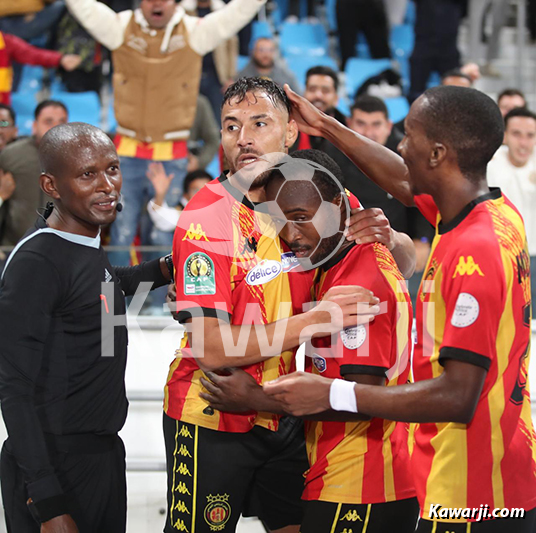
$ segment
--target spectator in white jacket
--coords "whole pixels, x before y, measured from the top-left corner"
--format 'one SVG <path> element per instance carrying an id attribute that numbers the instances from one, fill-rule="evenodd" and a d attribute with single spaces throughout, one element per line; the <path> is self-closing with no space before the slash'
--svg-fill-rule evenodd
<path id="1" fill-rule="evenodd" d="M 233 0 L 223 8 L 202 18 L 187 15 L 183 7 L 172 0 L 141 0 L 139 9 L 116 13 L 102 3 L 95 0 L 66 0 L 69 10 L 95 39 L 112 51 L 115 114 L 118 125 L 115 141 L 124 177 L 122 195 L 123 209 L 111 229 L 111 245 L 128 246 L 132 243 L 144 205 L 154 194 L 151 182 L 145 177 L 150 161 L 161 161 L 168 174 L 175 174 L 165 199 L 171 205 L 176 205 L 180 198 L 187 165 L 187 142 L 194 119 L 201 75 L 203 56 L 234 35 L 255 16 L 267 0 Z M 129 261 L 129 252 L 125 251 L 109 255 L 114 265 L 126 265 Z"/>

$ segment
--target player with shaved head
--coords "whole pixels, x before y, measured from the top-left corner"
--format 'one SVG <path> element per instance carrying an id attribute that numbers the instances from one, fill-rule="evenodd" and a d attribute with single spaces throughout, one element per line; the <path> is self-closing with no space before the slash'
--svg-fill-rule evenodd
<path id="1" fill-rule="evenodd" d="M 0 459 L 2 496 L 8 533 L 73 533 L 78 532 L 123 533 L 126 529 L 125 449 L 118 434 L 124 423 L 128 407 L 124 382 L 127 346 L 126 324 L 112 327 L 113 337 L 103 338 L 101 317 L 125 315 L 125 296 L 134 294 L 140 282 L 149 281 L 160 287 L 170 281 L 170 273 L 164 258 L 133 267 L 113 269 L 100 245 L 100 227 L 114 221 L 118 208 L 122 179 L 116 148 L 104 132 L 88 124 L 71 123 L 53 127 L 43 138 L 39 148 L 42 167 L 40 187 L 53 201 L 36 224 L 17 245 L 8 259 L 0 281 L 0 393 L 2 413 L 8 434 Z M 104 283 L 113 285 L 110 293 L 100 287 Z"/>

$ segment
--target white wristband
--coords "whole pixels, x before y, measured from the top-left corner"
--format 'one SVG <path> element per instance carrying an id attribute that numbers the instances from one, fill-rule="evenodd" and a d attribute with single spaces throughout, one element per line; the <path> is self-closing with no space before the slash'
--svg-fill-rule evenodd
<path id="1" fill-rule="evenodd" d="M 338 411 L 343 411 L 355 413 L 358 413 L 355 391 L 355 383 L 341 379 L 335 379 L 332 383 L 330 389 L 330 404 L 332 409 Z"/>

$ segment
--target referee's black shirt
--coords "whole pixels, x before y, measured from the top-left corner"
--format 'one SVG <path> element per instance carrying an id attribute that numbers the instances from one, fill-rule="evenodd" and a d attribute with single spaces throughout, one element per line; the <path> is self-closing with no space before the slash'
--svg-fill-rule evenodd
<path id="1" fill-rule="evenodd" d="M 114 314 L 125 315 L 125 296 L 134 294 L 140 281 L 152 281 L 157 287 L 167 283 L 160 270 L 159 259 L 135 267 L 113 268 L 100 244 L 100 235 L 96 239 L 52 230 L 40 221 L 36 230 L 21 240 L 9 258 L 0 282 L 0 396 L 2 413 L 8 430 L 8 450 L 14 455 L 23 473 L 30 497 L 36 502 L 63 494 L 47 452 L 48 435 L 115 434 L 123 427 L 128 407 L 124 380 L 127 350 L 127 328 L 118 325 L 114 329 L 114 357 L 101 357 L 101 309 L 106 305 L 101 297 L 101 282 L 114 282 L 114 288 Z"/>

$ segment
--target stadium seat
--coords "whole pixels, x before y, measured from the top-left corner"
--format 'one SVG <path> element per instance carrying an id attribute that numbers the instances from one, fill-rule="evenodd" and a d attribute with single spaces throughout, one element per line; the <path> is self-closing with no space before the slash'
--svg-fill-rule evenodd
<path id="1" fill-rule="evenodd" d="M 34 93 L 22 92 L 15 93 L 12 93 L 12 106 L 17 116 L 17 121 L 18 131 L 20 136 L 32 134 L 32 126 L 34 119 L 34 110 L 38 103 Z"/>
<path id="2" fill-rule="evenodd" d="M 413 50 L 415 38 L 414 30 L 413 27 L 407 24 L 394 26 L 391 30 L 390 39 L 391 49 L 395 58 L 408 57 Z"/>
<path id="3" fill-rule="evenodd" d="M 414 0 L 409 0 L 407 6 L 407 8 L 405 18 L 405 24 L 414 25 L 416 20 L 416 5 Z"/>
<path id="4" fill-rule="evenodd" d="M 95 92 L 72 93 L 58 92 L 51 92 L 51 99 L 58 100 L 64 103 L 69 110 L 69 122 L 85 122 L 93 125 L 99 127 L 101 126 L 101 105 L 98 97 Z"/>
<path id="5" fill-rule="evenodd" d="M 386 70 L 392 68 L 391 60 L 387 59 L 368 59 L 352 58 L 347 61 L 345 72 L 346 74 L 346 87 L 349 98 L 353 99 L 356 92 L 362 84 L 370 78 L 377 75 Z"/>
<path id="6" fill-rule="evenodd" d="M 41 89 L 44 71 L 43 67 L 37 66 L 24 65 L 22 69 L 22 73 L 17 92 L 24 93 L 36 93 Z"/>
<path id="7" fill-rule="evenodd" d="M 250 59 L 249 56 L 243 56 L 239 55 L 237 58 L 237 73 L 241 71 L 244 67 L 245 68 L 248 63 Z"/>
<path id="8" fill-rule="evenodd" d="M 332 32 L 336 32 L 338 27 L 337 24 L 336 10 L 336 6 L 337 0 L 325 0 L 326 14 L 330 31 Z"/>
<path id="9" fill-rule="evenodd" d="M 252 35 L 250 43 L 250 48 L 252 48 L 255 42 L 260 38 L 273 38 L 273 33 L 271 28 L 268 22 L 262 21 L 254 21 L 252 27 Z"/>
<path id="10" fill-rule="evenodd" d="M 409 111 L 409 103 L 405 97 L 397 97 L 395 98 L 387 98 L 384 100 L 386 105 L 388 109 L 390 119 L 393 123 L 397 123 L 404 119 L 407 115 Z"/>
<path id="11" fill-rule="evenodd" d="M 327 55 L 329 45 L 328 36 L 324 28 L 321 24 L 300 23 L 287 23 L 282 24 L 280 36 L 280 48 L 283 56 L 287 57 L 291 55 L 306 56 L 323 56 Z"/>
<path id="12" fill-rule="evenodd" d="M 364 59 L 371 59 L 370 49 L 367 41 L 364 34 L 361 32 L 359 32 L 357 38 L 357 42 L 355 48 L 357 57 Z"/>
<path id="13" fill-rule="evenodd" d="M 351 112 L 351 103 L 349 99 L 347 98 L 339 98 L 336 108 L 340 112 L 347 117 L 349 117 Z"/>
<path id="14" fill-rule="evenodd" d="M 440 84 L 441 82 L 441 77 L 438 72 L 432 72 L 428 80 L 427 87 L 428 88 L 434 87 Z"/>
<path id="15" fill-rule="evenodd" d="M 306 74 L 309 69 L 316 66 L 327 66 L 333 69 L 337 72 L 338 70 L 338 66 L 335 60 L 328 56 L 322 56 L 318 57 L 312 56 L 290 56 L 286 58 L 287 67 L 293 72 L 300 83 L 305 88 Z"/>

